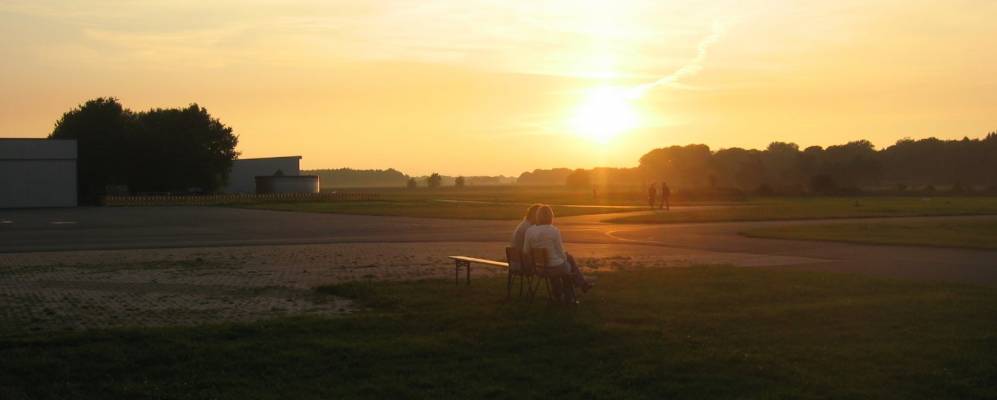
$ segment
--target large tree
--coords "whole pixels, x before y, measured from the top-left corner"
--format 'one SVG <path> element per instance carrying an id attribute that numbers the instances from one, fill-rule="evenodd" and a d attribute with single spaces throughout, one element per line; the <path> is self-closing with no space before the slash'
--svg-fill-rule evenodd
<path id="1" fill-rule="evenodd" d="M 143 192 L 169 192 L 182 191 L 194 188 L 208 192 L 214 192 L 225 184 L 233 161 L 239 154 L 234 150 L 238 140 L 230 128 L 211 116 L 205 108 L 193 104 L 184 109 L 154 109 L 137 115 L 142 134 L 137 139 L 137 146 L 145 151 L 133 155 L 134 173 L 129 183 L 133 190 Z"/>
<path id="2" fill-rule="evenodd" d="M 181 192 L 195 188 L 207 192 L 212 192 L 224 185 L 233 161 L 239 154 L 234 150 L 238 140 L 230 128 L 211 116 L 206 109 L 193 104 L 185 108 L 159 109 L 136 113 L 124 108 L 115 98 L 98 98 L 89 101 L 66 113 L 58 120 L 50 139 L 74 139 L 78 141 L 78 165 L 80 198 L 87 202 L 92 202 L 105 191 L 108 185 L 127 185 L 132 192 Z"/>
<path id="3" fill-rule="evenodd" d="M 136 132 L 137 122 L 135 115 L 124 107 L 114 98 L 98 98 L 89 101 L 65 113 L 56 123 L 49 139 L 77 139 L 78 158 L 77 165 L 79 198 L 82 202 L 90 203 L 103 193 L 107 185 L 127 185 L 130 166 L 131 136 Z"/>

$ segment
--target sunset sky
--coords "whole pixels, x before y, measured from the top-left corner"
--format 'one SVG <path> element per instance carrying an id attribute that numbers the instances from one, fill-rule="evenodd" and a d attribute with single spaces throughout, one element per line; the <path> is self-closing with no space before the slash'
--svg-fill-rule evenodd
<path id="1" fill-rule="evenodd" d="M 62 113 L 92 97 L 115 96 L 131 109 L 181 106 L 196 102 L 236 130 L 244 158 L 301 154 L 304 168 L 395 168 L 411 174 L 517 175 L 526 169 L 560 167 L 631 166 L 649 149 L 676 144 L 705 143 L 715 149 L 734 146 L 763 148 L 771 141 L 794 141 L 802 146 L 835 144 L 863 138 L 883 147 L 902 137 L 978 138 L 997 126 L 997 0 L 889 1 L 484 1 L 176 0 L 88 1 L 4 0 L 0 7 L 0 137 L 44 137 Z"/>

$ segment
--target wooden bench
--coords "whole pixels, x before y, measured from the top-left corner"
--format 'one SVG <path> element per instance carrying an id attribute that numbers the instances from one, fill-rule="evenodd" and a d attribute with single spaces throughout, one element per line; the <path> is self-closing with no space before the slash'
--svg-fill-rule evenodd
<path id="1" fill-rule="evenodd" d="M 470 257 L 464 256 L 449 256 L 447 257 L 455 261 L 455 284 L 459 284 L 459 280 L 461 267 L 466 269 L 466 284 L 469 286 L 470 282 L 471 264 L 478 264 L 509 269 L 509 264 L 506 262 Z"/>
<path id="2" fill-rule="evenodd" d="M 524 283 L 527 288 L 527 296 L 532 300 L 539 289 L 544 286 L 549 299 L 558 302 L 575 304 L 575 295 L 572 284 L 562 280 L 569 275 L 563 273 L 550 270 L 547 265 L 547 254 L 545 249 L 533 249 L 529 262 L 525 261 L 522 253 L 516 248 L 506 247 L 506 262 L 463 256 L 447 256 L 455 262 L 455 284 L 459 285 L 461 267 L 466 270 L 466 284 L 470 285 L 470 272 L 472 264 L 479 264 L 488 266 L 505 268 L 508 272 L 507 291 L 507 299 L 511 297 L 514 276 L 520 277 L 520 285 L 519 296 L 523 296 Z M 510 262 L 515 264 L 515 268 L 510 268 Z"/>

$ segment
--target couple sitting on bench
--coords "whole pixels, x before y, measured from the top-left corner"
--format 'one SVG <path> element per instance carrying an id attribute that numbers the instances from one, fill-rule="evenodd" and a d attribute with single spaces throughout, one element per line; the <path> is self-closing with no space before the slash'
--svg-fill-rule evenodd
<path id="1" fill-rule="evenodd" d="M 524 260 L 530 260 L 534 249 L 544 249 L 547 257 L 545 265 L 550 269 L 557 271 L 569 278 L 566 283 L 579 288 L 585 293 L 593 286 L 583 276 L 574 258 L 564 250 L 560 231 L 553 224 L 554 214 L 550 206 L 541 204 L 535 204 L 529 207 L 526 215 L 513 234 L 512 247 L 520 250 Z"/>

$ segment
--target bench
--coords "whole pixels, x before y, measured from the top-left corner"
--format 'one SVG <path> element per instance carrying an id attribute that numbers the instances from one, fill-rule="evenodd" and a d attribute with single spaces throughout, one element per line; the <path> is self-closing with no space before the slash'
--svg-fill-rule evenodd
<path id="1" fill-rule="evenodd" d="M 447 257 L 455 261 L 455 284 L 459 284 L 460 271 L 463 267 L 466 271 L 466 284 L 470 285 L 470 280 L 471 264 L 478 264 L 509 269 L 509 264 L 506 262 L 470 257 L 464 256 L 449 256 Z"/>
<path id="2" fill-rule="evenodd" d="M 524 283 L 527 288 L 527 295 L 532 300 L 541 286 L 545 287 L 549 299 L 560 302 L 575 304 L 575 294 L 571 283 L 562 284 L 562 280 L 568 276 L 562 273 L 552 273 L 546 265 L 547 257 L 546 249 L 533 249 L 530 261 L 526 262 L 519 248 L 506 247 L 506 258 L 509 262 L 505 262 L 465 256 L 447 256 L 455 262 L 455 284 L 459 285 L 461 267 L 466 269 L 466 284 L 470 285 L 470 272 L 472 264 L 479 264 L 488 266 L 504 268 L 508 271 L 507 292 L 507 299 L 511 297 L 514 276 L 518 276 L 520 280 L 519 296 L 523 296 Z M 510 268 L 510 262 L 516 263 L 514 268 Z"/>

